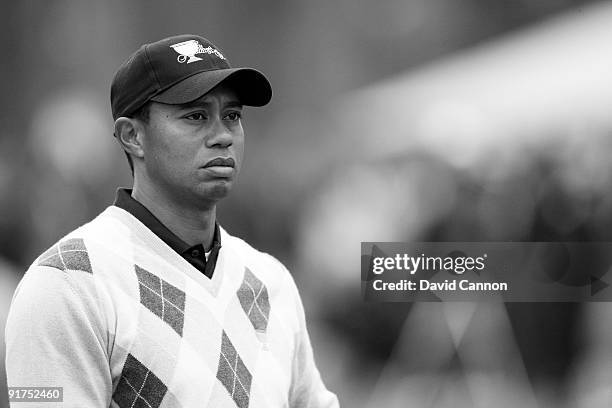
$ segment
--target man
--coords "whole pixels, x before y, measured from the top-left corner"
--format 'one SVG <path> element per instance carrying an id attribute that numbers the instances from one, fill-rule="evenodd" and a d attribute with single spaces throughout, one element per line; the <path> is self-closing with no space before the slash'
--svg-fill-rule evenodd
<path id="1" fill-rule="evenodd" d="M 314 361 L 301 301 L 291 275 L 278 260 L 249 246 L 220 227 L 216 221 L 216 204 L 230 192 L 241 166 L 244 142 L 241 114 L 243 105 L 264 106 L 271 99 L 271 86 L 262 73 L 250 68 L 231 68 L 222 52 L 205 38 L 184 34 L 142 46 L 118 70 L 110 87 L 115 136 L 128 156 L 134 177 L 133 190 L 119 190 L 115 202 L 92 221 L 65 236 L 32 264 L 15 292 L 6 328 L 8 386 L 15 387 L 63 387 L 63 407 L 338 407 L 337 398 L 324 387 Z"/>

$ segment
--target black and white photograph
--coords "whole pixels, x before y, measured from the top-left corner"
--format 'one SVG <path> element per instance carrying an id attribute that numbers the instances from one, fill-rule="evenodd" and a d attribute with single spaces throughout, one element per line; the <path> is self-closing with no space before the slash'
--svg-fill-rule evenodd
<path id="1" fill-rule="evenodd" d="M 1 2 L 0 201 L 0 408 L 381 408 L 597 408 L 612 405 L 612 2 L 588 0 L 400 0 L 176 1 L 17 0 Z"/>

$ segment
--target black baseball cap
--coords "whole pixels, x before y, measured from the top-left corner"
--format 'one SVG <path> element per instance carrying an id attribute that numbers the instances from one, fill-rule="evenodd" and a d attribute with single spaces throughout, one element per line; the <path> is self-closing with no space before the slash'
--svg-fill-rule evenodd
<path id="1" fill-rule="evenodd" d="M 113 118 L 131 115 L 149 101 L 171 104 L 181 104 L 190 102 L 202 96 L 222 82 L 229 84 L 237 94 L 242 104 L 250 106 L 264 106 L 270 101 L 272 94 L 271 85 L 265 76 L 256 69 L 244 67 L 232 69 L 229 62 L 217 47 L 205 38 L 195 35 L 178 35 L 143 45 L 124 62 L 116 72 L 111 85 L 111 105 Z"/>

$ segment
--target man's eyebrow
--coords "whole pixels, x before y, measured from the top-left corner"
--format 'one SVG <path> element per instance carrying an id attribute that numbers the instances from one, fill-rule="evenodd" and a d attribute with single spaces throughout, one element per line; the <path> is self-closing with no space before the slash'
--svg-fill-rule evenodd
<path id="1" fill-rule="evenodd" d="M 212 103 L 207 101 L 199 100 L 194 101 L 178 105 L 179 109 L 188 109 L 200 107 L 205 107 L 203 108 L 209 107 Z M 223 108 L 231 107 L 232 108 L 242 108 L 243 104 L 236 100 L 234 101 L 229 101 L 223 105 Z"/>
<path id="2" fill-rule="evenodd" d="M 242 108 L 243 106 L 243 104 L 241 102 L 237 101 L 231 101 L 227 103 L 226 102 L 225 107 L 233 107 Z"/>

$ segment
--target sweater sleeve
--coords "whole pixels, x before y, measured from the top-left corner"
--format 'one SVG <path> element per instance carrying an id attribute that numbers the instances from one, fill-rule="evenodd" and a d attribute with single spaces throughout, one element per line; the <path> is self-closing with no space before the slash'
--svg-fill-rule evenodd
<path id="1" fill-rule="evenodd" d="M 94 295 L 93 277 L 85 272 L 60 270 L 52 267 L 33 266 L 26 273 L 17 288 L 13 297 L 5 330 L 7 383 L 9 387 L 63 387 L 63 403 L 44 403 L 45 407 L 110 407 L 112 384 L 106 345 L 106 333 Z M 41 406 L 40 402 L 11 402 L 11 407 L 27 408 Z"/>
<path id="2" fill-rule="evenodd" d="M 306 325 L 305 315 L 302 302 L 295 284 L 291 278 L 291 284 L 294 294 L 297 316 L 299 324 L 299 329 L 296 340 L 296 348 L 293 365 L 292 382 L 290 397 L 290 408 L 339 408 L 339 403 L 336 395 L 329 391 L 324 384 L 315 363 L 314 358 L 313 351 Z"/>

